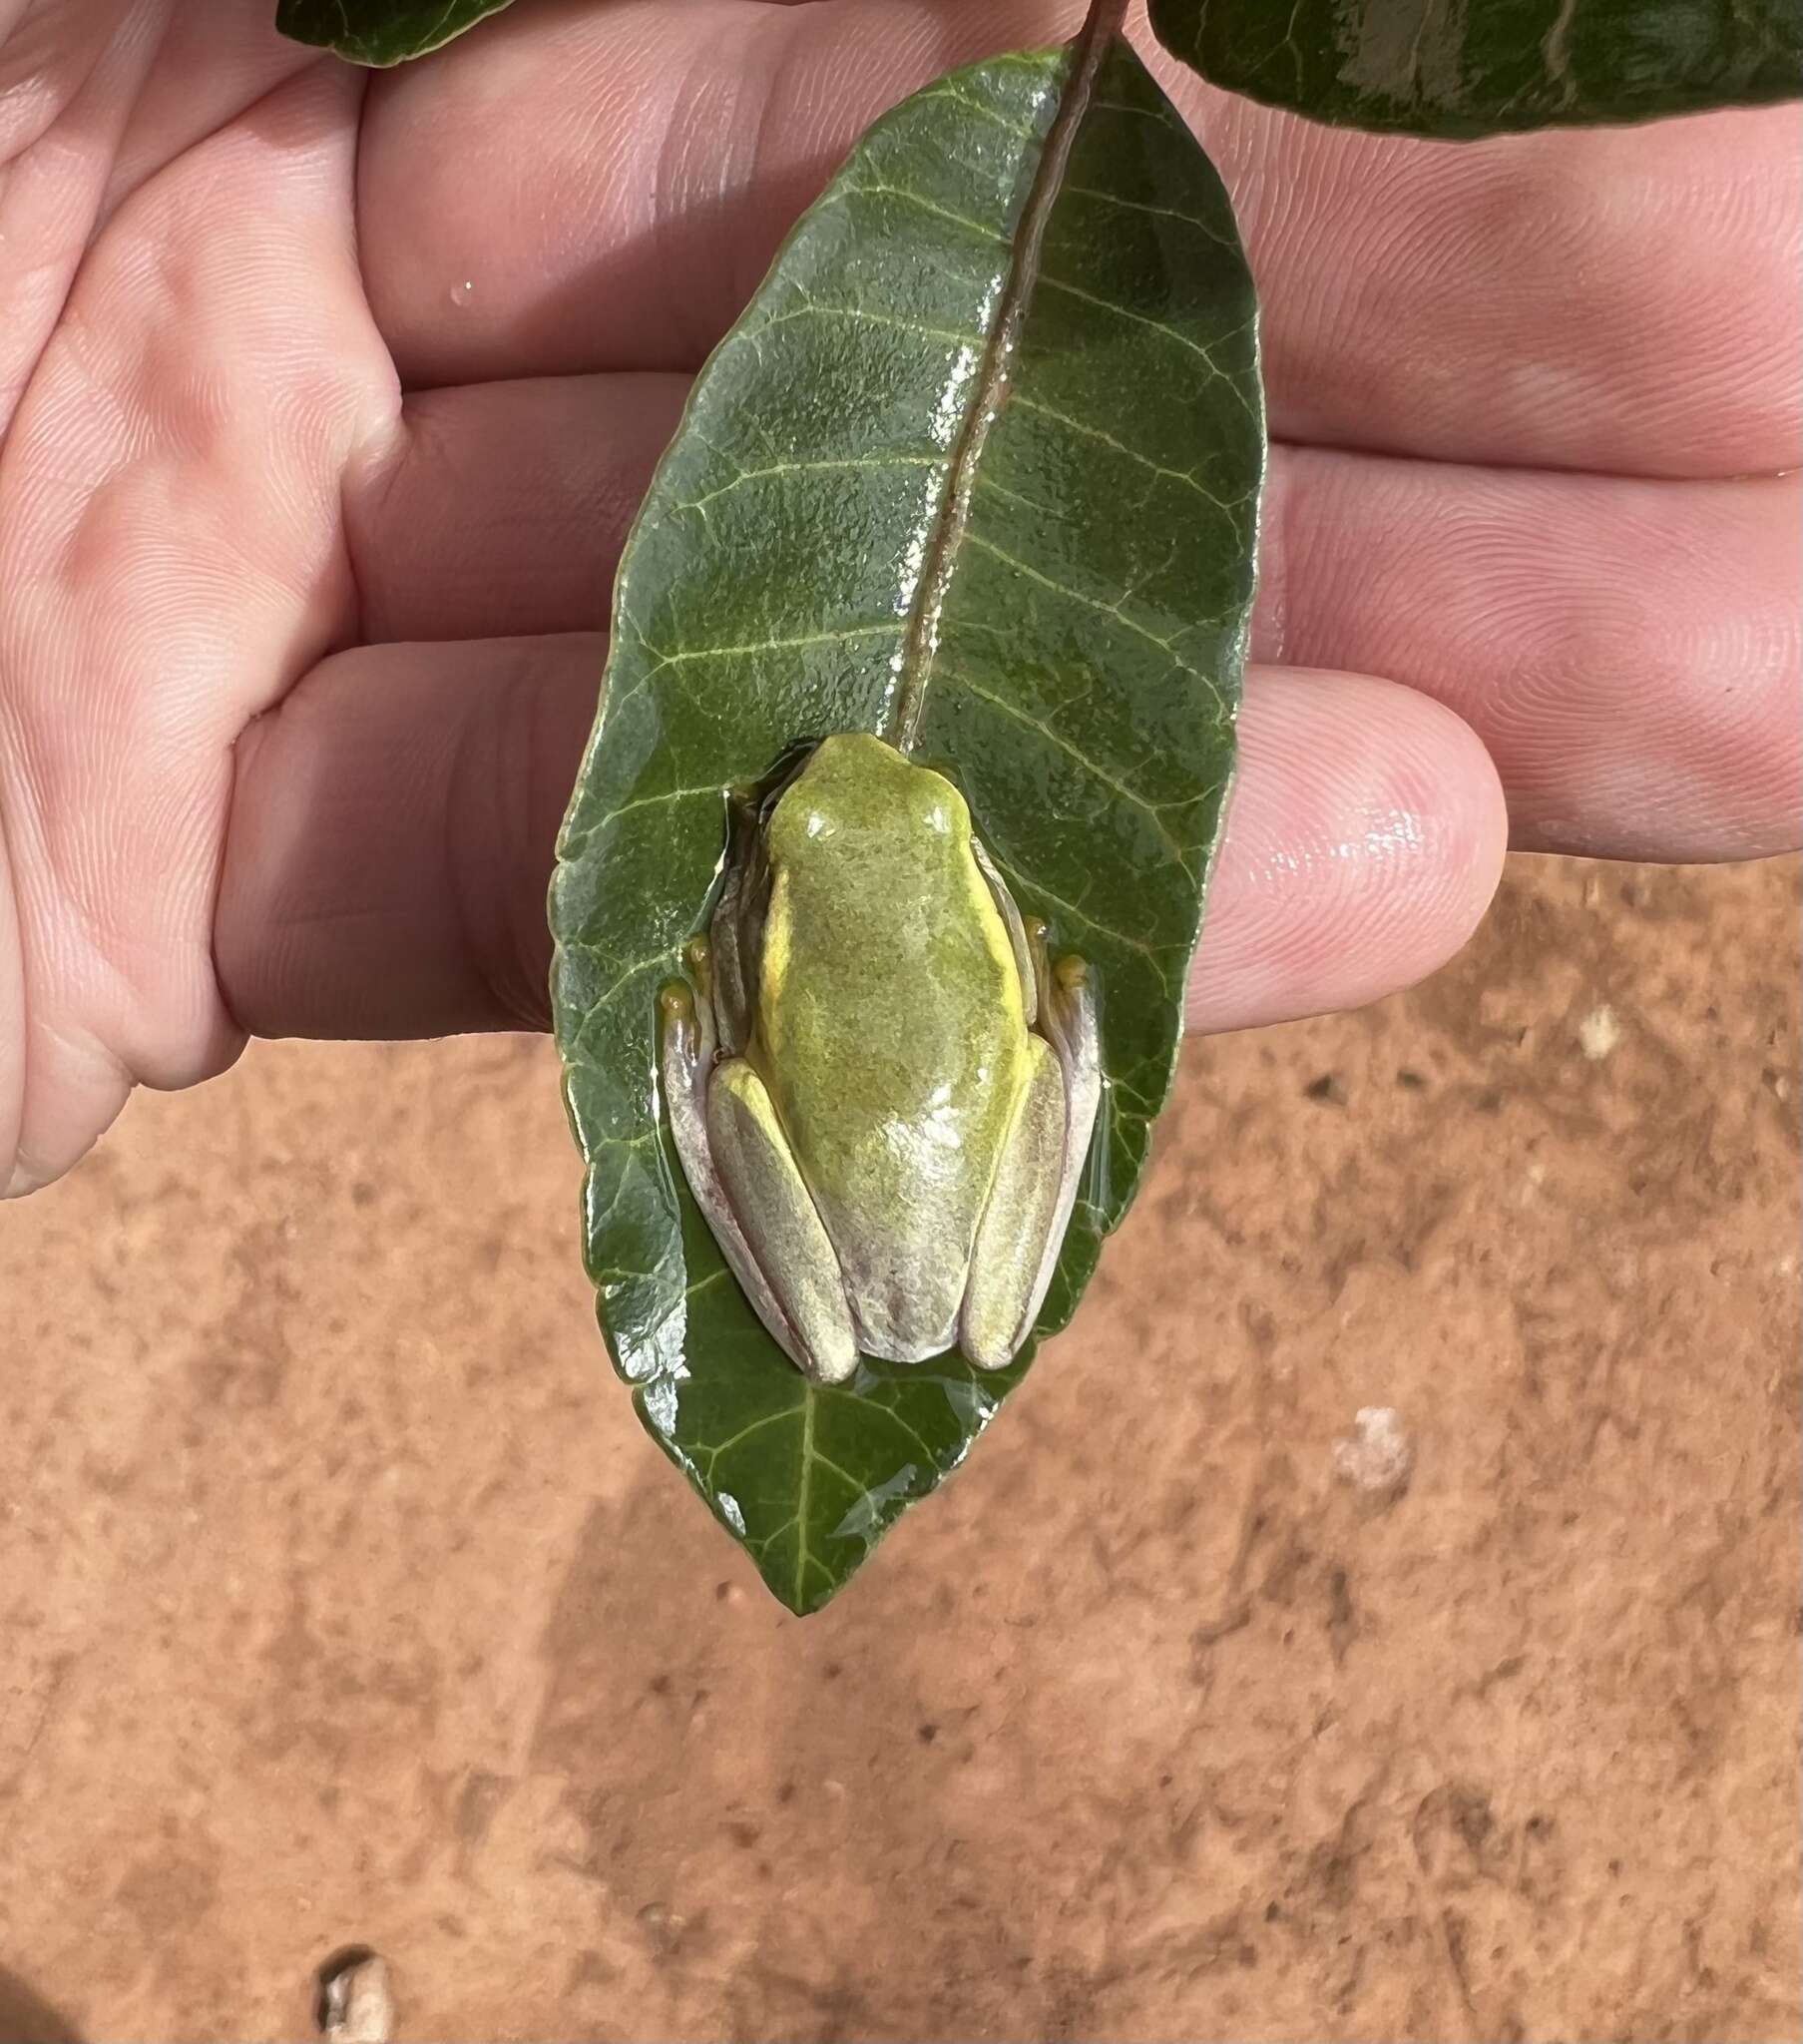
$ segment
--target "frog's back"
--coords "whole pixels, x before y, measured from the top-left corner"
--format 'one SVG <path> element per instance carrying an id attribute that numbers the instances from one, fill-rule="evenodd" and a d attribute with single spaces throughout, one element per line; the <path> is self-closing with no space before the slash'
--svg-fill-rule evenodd
<path id="1" fill-rule="evenodd" d="M 952 1340 L 973 1239 L 1025 1071 L 1026 1025 L 1019 976 L 1005 923 L 974 862 L 967 805 L 947 779 L 911 765 L 876 739 L 829 740 L 778 804 L 768 833 L 773 885 L 764 941 L 761 1057 L 783 1127 L 841 1262 L 852 1306 L 873 1347 L 930 1354 Z"/>

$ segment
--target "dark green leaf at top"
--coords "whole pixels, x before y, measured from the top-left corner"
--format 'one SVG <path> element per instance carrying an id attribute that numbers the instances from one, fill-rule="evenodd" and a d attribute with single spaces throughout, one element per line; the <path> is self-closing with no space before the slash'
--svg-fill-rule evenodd
<path id="1" fill-rule="evenodd" d="M 1328 123 L 1452 140 L 1558 125 L 1616 123 L 1787 99 L 1803 93 L 1803 4 L 1798 0 L 1149 0 L 1153 29 L 1167 47 L 1214 84 Z"/>
<path id="2" fill-rule="evenodd" d="M 331 50 L 353 63 L 375 67 L 391 66 L 434 50 L 508 4 L 510 0 L 279 0 L 276 19 L 279 32 L 297 41 Z"/>
<path id="3" fill-rule="evenodd" d="M 703 372 L 642 511 L 621 570 L 604 707 L 564 829 L 552 902 L 555 1009 L 571 1118 L 586 1159 L 586 1251 L 609 1343 L 647 1424 L 792 1609 L 814 1610 L 843 1583 L 898 1513 L 957 1465 L 1032 1356 L 987 1376 L 953 1353 L 914 1367 L 867 1360 L 844 1386 L 806 1381 L 757 1323 L 687 1195 L 655 1085 L 658 998 L 702 919 L 726 833 L 725 788 L 756 783 L 797 744 L 845 729 L 882 733 L 955 777 L 1022 909 L 1048 919 L 1054 951 L 1083 953 L 1100 988 L 1107 1096 L 1089 1175 L 1038 1331 L 1062 1326 L 1135 1187 L 1173 1070 L 1185 983 L 1233 757 L 1233 723 L 1252 586 L 1264 439 L 1251 285 L 1223 188 L 1180 119 L 1124 42 L 1004 57 L 939 81 L 880 121 L 796 230 L 750 307 Z"/>

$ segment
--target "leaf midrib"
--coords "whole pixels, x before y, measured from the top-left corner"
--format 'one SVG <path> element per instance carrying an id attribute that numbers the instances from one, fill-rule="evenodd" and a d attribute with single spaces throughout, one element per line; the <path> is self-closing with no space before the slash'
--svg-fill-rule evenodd
<path id="1" fill-rule="evenodd" d="M 969 520 L 973 492 L 987 437 L 1005 401 L 1020 329 L 1037 285 L 1046 228 L 1064 183 L 1072 147 L 1089 106 L 1104 59 L 1118 32 L 1107 8 L 1097 8 L 1072 44 L 1073 62 L 1057 112 L 1050 125 L 1016 231 L 1008 277 L 979 361 L 972 392 L 950 454 L 945 490 L 926 547 L 908 618 L 898 683 L 885 734 L 903 754 L 913 751 L 938 650 L 939 625 Z"/>
<path id="2" fill-rule="evenodd" d="M 816 1392 L 814 1384 L 810 1381 L 804 1385 L 802 1430 L 799 1454 L 800 1465 L 797 1489 L 796 1527 L 796 1558 L 794 1582 L 794 1609 L 799 1613 L 805 1601 L 805 1573 L 811 1557 L 808 1535 L 813 1459 L 813 1442 Z"/>

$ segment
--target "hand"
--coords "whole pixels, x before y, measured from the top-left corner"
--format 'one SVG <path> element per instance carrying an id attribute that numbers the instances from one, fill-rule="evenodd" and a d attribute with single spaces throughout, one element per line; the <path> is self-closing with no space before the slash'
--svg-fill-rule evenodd
<path id="1" fill-rule="evenodd" d="M 953 63 L 1067 34 L 1079 9 L 1050 0 L 526 1 L 430 61 L 373 80 L 276 40 L 259 0 L 0 0 L 0 1185 L 26 1191 L 69 1167 L 139 1083 L 182 1087 L 225 1067 L 249 1032 L 401 1035 L 544 1023 L 550 845 L 594 706 L 613 562 L 687 379 L 753 289 L 782 233 L 875 113 Z M 1275 455 L 1242 770 L 1190 1018 L 1226 1028 L 1369 1000 L 1434 968 L 1464 941 L 1492 894 L 1504 843 L 1663 859 L 1750 856 L 1794 843 L 1800 802 L 1795 602 L 1797 415 L 1798 167 L 1790 109 L 1458 148 L 1339 135 L 1209 93 L 1155 57 L 1233 188 L 1263 292 Z"/>

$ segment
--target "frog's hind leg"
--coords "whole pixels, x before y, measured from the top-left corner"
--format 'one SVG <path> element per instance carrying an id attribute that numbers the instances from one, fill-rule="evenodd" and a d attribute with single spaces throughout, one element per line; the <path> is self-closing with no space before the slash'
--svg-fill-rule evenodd
<path id="1" fill-rule="evenodd" d="M 1028 1085 L 1006 1145 L 976 1233 L 960 1318 L 960 1344 L 966 1356 L 982 1369 L 1005 1367 L 1018 1350 L 1037 1304 L 1034 1292 L 1056 1209 L 1066 1137 L 1067 1105 L 1058 1058 L 1046 1038 L 1030 1035 L 1032 1061 Z"/>
<path id="2" fill-rule="evenodd" d="M 858 1366 L 857 1344 L 836 1257 L 791 1154 L 762 1081 L 745 1059 L 729 1058 L 715 1066 L 713 1024 L 705 992 L 698 1005 L 686 987 L 676 987 L 664 995 L 663 1081 L 676 1144 L 688 1185 L 732 1273 L 769 1333 L 807 1376 L 825 1384 L 846 1380 Z"/>
<path id="3" fill-rule="evenodd" d="M 1067 1107 L 1066 1141 L 1058 1200 L 1027 1317 L 1028 1325 L 1037 1316 L 1052 1279 L 1084 1175 L 1101 1105 L 1103 1085 L 1095 991 L 1086 959 L 1071 953 L 1049 966 L 1041 923 L 1033 931 L 1036 966 L 1040 979 L 1040 1024 L 1057 1053 L 1065 1084 Z"/>
<path id="4" fill-rule="evenodd" d="M 978 1230 L 960 1324 L 961 1347 L 979 1368 L 998 1369 L 1010 1362 L 1028 1337 L 1051 1282 L 1079 1188 L 1100 1105 L 1101 1076 L 1094 996 L 1083 960 L 1070 956 L 1049 967 L 1040 925 L 1030 931 L 1040 1030 L 1030 1038 L 1034 1060 L 1029 1084 Z"/>
<path id="5" fill-rule="evenodd" d="M 795 1162 L 764 1083 L 746 1059 L 729 1059 L 715 1068 L 707 1087 L 706 1126 L 713 1165 L 752 1257 L 752 1275 L 760 1289 L 739 1273 L 754 1303 L 769 1297 L 789 1330 L 787 1337 L 765 1316 L 766 1325 L 808 1375 L 824 1383 L 842 1382 L 857 1370 L 858 1345 L 838 1261 L 817 1210 Z"/>

